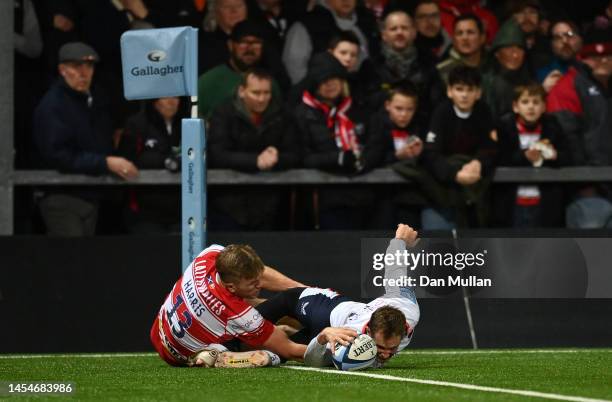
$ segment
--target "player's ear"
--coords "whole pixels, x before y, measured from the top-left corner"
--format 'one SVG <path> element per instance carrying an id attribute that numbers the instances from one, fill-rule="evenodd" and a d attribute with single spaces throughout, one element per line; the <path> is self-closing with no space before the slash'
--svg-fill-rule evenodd
<path id="1" fill-rule="evenodd" d="M 232 282 L 225 282 L 224 285 L 225 287 L 230 293 L 235 294 L 237 290 L 237 289 L 236 285 Z"/>
<path id="2" fill-rule="evenodd" d="M 369 335 L 370 337 L 372 336 L 371 333 L 369 326 L 366 326 L 365 329 L 365 334 Z"/>

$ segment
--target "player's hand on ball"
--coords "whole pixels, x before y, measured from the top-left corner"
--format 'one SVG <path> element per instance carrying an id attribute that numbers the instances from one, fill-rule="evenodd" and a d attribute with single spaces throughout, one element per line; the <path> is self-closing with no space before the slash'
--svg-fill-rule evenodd
<path id="1" fill-rule="evenodd" d="M 404 224 L 398 224 L 398 227 L 396 231 L 395 238 L 402 240 L 406 243 L 406 245 L 410 247 L 414 246 L 417 242 L 418 232 L 412 228 L 408 225 Z"/>
<path id="2" fill-rule="evenodd" d="M 329 343 L 331 347 L 332 353 L 335 351 L 335 347 L 336 343 L 340 343 L 340 344 L 345 346 L 351 343 L 358 335 L 356 331 L 352 329 L 347 328 L 327 327 L 321 331 L 317 338 L 319 344 Z"/>

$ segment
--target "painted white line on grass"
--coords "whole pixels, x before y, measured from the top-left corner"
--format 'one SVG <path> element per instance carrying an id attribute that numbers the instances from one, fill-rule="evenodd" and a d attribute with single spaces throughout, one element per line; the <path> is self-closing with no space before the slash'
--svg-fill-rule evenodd
<path id="1" fill-rule="evenodd" d="M 31 359 L 54 358 L 58 357 L 61 358 L 104 358 L 127 357 L 146 357 L 157 356 L 156 353 L 110 353 L 106 354 L 52 354 L 10 355 L 0 355 L 0 359 Z"/>
<path id="2" fill-rule="evenodd" d="M 417 354 L 446 355 L 471 354 L 511 354 L 515 353 L 528 354 L 551 353 L 555 354 L 558 353 L 612 353 L 612 349 L 537 349 L 495 350 L 497 349 L 489 350 L 485 349 L 471 350 L 450 350 L 446 351 L 442 350 L 413 350 L 408 351 L 404 350 L 398 354 L 405 355 Z"/>
<path id="3" fill-rule="evenodd" d="M 512 389 L 500 388 L 442 381 L 421 379 L 369 373 L 361 372 L 340 371 L 338 370 L 298 366 L 284 366 L 284 368 L 296 370 L 311 371 L 320 372 L 329 374 L 348 375 L 366 377 L 378 379 L 405 382 L 409 382 L 421 384 L 443 386 L 477 391 L 509 394 L 548 399 L 576 402 L 612 402 L 611 400 L 596 399 L 584 397 L 539 392 L 535 391 Z"/>

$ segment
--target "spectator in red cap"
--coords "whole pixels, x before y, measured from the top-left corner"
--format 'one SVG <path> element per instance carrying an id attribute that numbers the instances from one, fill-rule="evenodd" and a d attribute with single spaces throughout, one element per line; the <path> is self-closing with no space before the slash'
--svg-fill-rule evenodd
<path id="1" fill-rule="evenodd" d="M 548 98 L 547 109 L 554 114 L 560 123 L 567 137 L 569 148 L 576 165 L 607 166 L 612 165 L 612 100 L 610 88 L 610 81 L 612 74 L 612 39 L 608 30 L 595 28 L 585 34 L 585 44 L 580 53 L 582 61 L 571 67 L 566 74 L 551 91 Z M 610 185 L 586 184 L 577 191 L 575 199 L 566 210 L 567 225 L 572 228 L 583 228 L 612 227 L 612 189 Z"/>

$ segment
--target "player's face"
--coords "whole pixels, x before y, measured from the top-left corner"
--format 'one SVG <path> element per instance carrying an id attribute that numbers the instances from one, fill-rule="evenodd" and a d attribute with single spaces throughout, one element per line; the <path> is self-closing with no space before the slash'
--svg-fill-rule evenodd
<path id="1" fill-rule="evenodd" d="M 529 123 L 533 123 L 537 122 L 545 111 L 546 107 L 543 99 L 539 96 L 530 95 L 527 93 L 523 93 L 517 101 L 513 103 L 513 111 L 520 116 L 525 122 Z"/>
<path id="2" fill-rule="evenodd" d="M 391 358 L 393 355 L 397 353 L 401 340 L 401 336 L 397 335 L 385 338 L 382 331 L 378 331 L 373 335 L 373 339 L 377 346 L 377 358 L 382 362 L 384 362 Z"/>
<path id="3" fill-rule="evenodd" d="M 233 284 L 233 293 L 237 296 L 246 299 L 250 298 L 254 298 L 258 296 L 261 289 L 261 279 L 262 275 L 260 274 L 255 278 L 251 279 L 247 279 L 241 278 L 238 282 Z"/>
<path id="4" fill-rule="evenodd" d="M 406 128 L 410 123 L 416 110 L 416 102 L 414 98 L 405 96 L 400 94 L 395 94 L 392 99 L 385 103 L 385 107 L 389 115 L 390 120 L 400 128 Z"/>
<path id="5" fill-rule="evenodd" d="M 452 100 L 454 105 L 462 112 L 470 112 L 472 109 L 476 101 L 480 98 L 481 94 L 480 88 L 463 84 L 456 84 L 448 87 L 447 92 L 447 96 Z"/>

